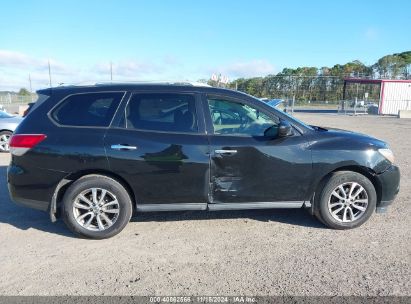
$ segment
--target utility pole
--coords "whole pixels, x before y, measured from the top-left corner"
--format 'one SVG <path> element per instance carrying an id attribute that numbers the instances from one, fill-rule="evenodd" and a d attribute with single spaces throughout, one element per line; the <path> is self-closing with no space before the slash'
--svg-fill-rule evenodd
<path id="1" fill-rule="evenodd" d="M 356 110 L 358 101 L 358 97 L 359 89 L 358 82 L 356 85 L 356 94 L 354 108 L 354 115 L 356 115 Z"/>
<path id="2" fill-rule="evenodd" d="M 49 83 L 50 87 L 52 87 L 51 74 L 50 60 L 48 60 L 48 64 L 49 76 Z"/>
<path id="3" fill-rule="evenodd" d="M 110 61 L 110 77 L 111 81 L 113 81 L 113 77 L 112 66 L 112 61 Z"/>
<path id="4" fill-rule="evenodd" d="M 31 76 L 29 72 L 29 81 L 30 89 L 30 93 L 32 93 L 32 85 Z"/>
<path id="5" fill-rule="evenodd" d="M 291 113 L 293 113 L 293 107 L 294 105 L 292 99 L 291 101 L 292 87 L 292 80 L 291 75 L 289 75 L 288 80 L 288 86 L 287 103 L 290 107 L 291 105 Z"/>
<path id="6" fill-rule="evenodd" d="M 31 76 L 29 72 L 29 74 L 29 78 L 30 92 L 31 101 L 33 101 L 32 85 Z"/>

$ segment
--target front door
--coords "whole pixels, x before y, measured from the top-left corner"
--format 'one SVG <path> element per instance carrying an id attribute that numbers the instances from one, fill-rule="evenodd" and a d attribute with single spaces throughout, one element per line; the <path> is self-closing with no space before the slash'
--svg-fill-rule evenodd
<path id="1" fill-rule="evenodd" d="M 204 124 L 199 123 L 197 108 L 198 99 L 195 94 L 155 93 L 133 93 L 126 105 L 121 107 L 117 118 L 118 122 L 108 131 L 105 140 L 105 145 L 111 171 L 115 172 L 129 183 L 135 195 L 138 207 L 143 204 L 166 204 L 197 203 L 206 204 L 208 196 L 209 156 L 208 141 L 204 129 Z"/>
<path id="2" fill-rule="evenodd" d="M 294 204 L 308 199 L 307 194 L 312 170 L 311 154 L 303 137 L 296 129 L 294 135 L 287 137 L 264 137 L 264 131 L 271 126 L 278 126 L 280 119 L 273 113 L 265 111 L 254 104 L 244 100 L 231 99 L 223 96 L 215 96 L 209 95 L 205 97 L 209 114 L 208 121 L 210 133 L 209 137 L 211 156 L 211 183 L 213 203 L 236 203 L 279 202 Z"/>

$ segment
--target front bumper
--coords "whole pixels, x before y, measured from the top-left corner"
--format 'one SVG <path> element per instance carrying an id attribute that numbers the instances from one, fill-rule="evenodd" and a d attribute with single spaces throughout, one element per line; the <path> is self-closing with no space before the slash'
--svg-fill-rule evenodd
<path id="1" fill-rule="evenodd" d="M 381 196 L 377 206 L 376 213 L 382 213 L 386 212 L 388 206 L 393 202 L 399 191 L 400 187 L 400 171 L 398 167 L 393 165 L 387 169 L 387 170 L 380 174 L 376 175 L 376 179 L 377 178 L 381 187 Z"/>

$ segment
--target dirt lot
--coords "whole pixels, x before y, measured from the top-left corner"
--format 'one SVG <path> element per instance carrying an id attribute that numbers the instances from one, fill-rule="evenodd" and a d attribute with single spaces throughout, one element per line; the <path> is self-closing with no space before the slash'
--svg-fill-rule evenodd
<path id="1" fill-rule="evenodd" d="M 370 221 L 360 228 L 349 231 L 336 231 L 327 229 L 303 210 L 234 211 L 213 213 L 188 212 L 144 214 L 135 218 L 119 236 L 108 240 L 93 241 L 76 238 L 67 230 L 62 222 L 52 224 L 45 213 L 19 207 L 11 203 L 8 195 L 5 176 L 9 157 L 3 153 L 0 157 L 0 295 L 248 295 L 411 295 L 411 165 L 411 120 L 401 120 L 394 118 L 360 117 L 308 114 L 297 116 L 310 123 L 354 130 L 373 135 L 390 142 L 402 171 L 401 191 L 396 201 L 387 214 L 373 216 Z"/>

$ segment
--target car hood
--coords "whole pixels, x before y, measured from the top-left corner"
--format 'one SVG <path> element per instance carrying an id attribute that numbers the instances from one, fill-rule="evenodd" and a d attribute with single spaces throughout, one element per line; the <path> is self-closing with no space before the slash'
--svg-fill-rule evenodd
<path id="1" fill-rule="evenodd" d="M 8 118 L 1 118 L 0 121 L 0 129 L 4 129 L 12 131 L 14 131 L 16 127 L 20 124 L 23 119 L 23 118 L 16 116 Z"/>
<path id="2" fill-rule="evenodd" d="M 4 118 L 0 118 L 0 123 L 7 123 L 14 124 L 14 123 L 18 124 L 25 118 L 23 118 L 19 116 L 14 116 L 12 117 Z"/>
<path id="3" fill-rule="evenodd" d="M 3 122 L 12 123 L 20 123 L 24 118 L 18 116 L 14 116 L 9 118 L 4 118 L 0 119 L 0 123 L 2 120 Z"/>
<path id="4" fill-rule="evenodd" d="M 351 142 L 360 142 L 366 144 L 367 146 L 374 147 L 377 149 L 382 148 L 387 148 L 388 144 L 385 142 L 372 136 L 352 131 L 341 129 L 324 127 L 312 126 L 318 134 L 322 134 L 327 137 L 332 138 L 343 138 Z"/>

